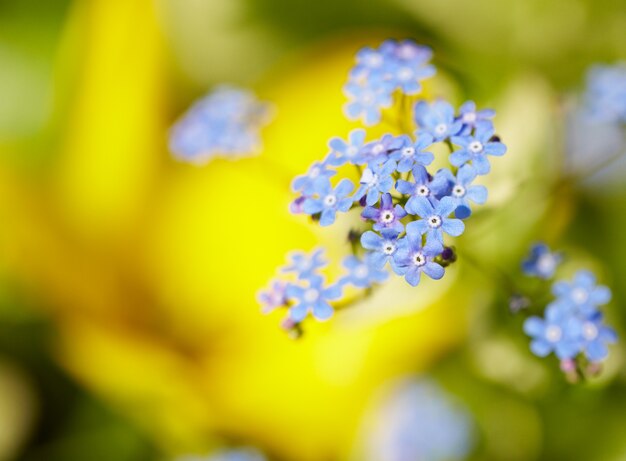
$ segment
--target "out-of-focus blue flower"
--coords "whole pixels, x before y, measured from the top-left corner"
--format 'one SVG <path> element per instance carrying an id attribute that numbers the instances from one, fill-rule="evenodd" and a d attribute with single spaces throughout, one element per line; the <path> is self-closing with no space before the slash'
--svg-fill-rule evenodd
<path id="1" fill-rule="evenodd" d="M 249 90 L 224 85 L 217 88 L 192 106 L 172 128 L 169 141 L 170 148 L 177 159 L 202 165 L 217 155 L 232 158 L 255 154 L 260 147 L 259 129 L 269 122 L 271 110 L 269 104 L 259 102 Z"/>
<path id="2" fill-rule="evenodd" d="M 561 280 L 555 282 L 552 286 L 552 292 L 558 299 L 572 306 L 574 310 L 585 316 L 590 316 L 594 314 L 597 307 L 605 304 L 609 302 L 611 298 L 611 291 L 607 286 L 597 285 L 595 276 L 592 272 L 585 270 L 580 270 L 575 274 L 572 282 Z"/>
<path id="3" fill-rule="evenodd" d="M 604 122 L 626 124 L 626 61 L 612 65 L 597 65 L 592 67 L 587 74 L 587 83 L 586 92 L 584 96 L 585 112 L 591 119 L 600 122 Z"/>
<path id="4" fill-rule="evenodd" d="M 368 206 L 372 206 L 378 202 L 381 194 L 389 192 L 395 183 L 392 174 L 396 168 L 396 163 L 389 159 L 386 163 L 366 168 L 363 172 L 360 181 L 360 186 L 354 196 L 354 200 L 358 200 L 365 196 L 365 201 Z"/>
<path id="5" fill-rule="evenodd" d="M 532 246 L 528 258 L 522 262 L 522 269 L 525 274 L 529 276 L 535 276 L 544 279 L 552 278 L 563 257 L 560 253 L 552 252 L 546 244 L 542 243 L 537 243 Z"/>
<path id="6" fill-rule="evenodd" d="M 309 279 L 319 276 L 318 270 L 326 266 L 328 262 L 326 260 L 324 256 L 324 250 L 321 248 L 313 250 L 310 254 L 302 251 L 293 251 L 288 255 L 289 263 L 280 270 L 284 273 L 291 273 L 296 275 L 300 279 Z"/>
<path id="7" fill-rule="evenodd" d="M 407 227 L 407 234 L 401 241 L 397 252 L 394 257 L 396 264 L 400 269 L 401 275 L 404 275 L 406 281 L 412 286 L 416 286 L 419 284 L 422 271 L 431 278 L 437 280 L 442 278 L 445 272 L 443 267 L 432 260 L 443 252 L 443 246 L 437 240 L 430 240 L 423 247 L 422 242 L 422 235 Z"/>
<path id="8" fill-rule="evenodd" d="M 471 208 L 470 201 L 479 204 L 484 204 L 487 199 L 488 192 L 486 187 L 481 185 L 471 185 L 477 175 L 475 170 L 471 165 L 467 164 L 460 167 L 455 177 L 449 170 L 445 169 L 440 170 L 442 175 L 448 180 L 451 187 L 449 195 L 456 204 L 455 216 L 463 220 L 471 215 Z"/>
<path id="9" fill-rule="evenodd" d="M 479 175 L 483 175 L 489 173 L 490 169 L 490 164 L 487 155 L 498 156 L 503 156 L 506 152 L 506 146 L 500 142 L 491 140 L 494 133 L 493 129 L 484 125 L 478 125 L 473 136 L 452 136 L 452 143 L 462 148 L 450 154 L 449 160 L 452 165 L 459 167 L 471 161 L 471 164 Z"/>
<path id="10" fill-rule="evenodd" d="M 476 104 L 472 101 L 468 101 L 459 108 L 458 120 L 463 123 L 463 129 L 461 134 L 466 135 L 470 134 L 472 129 L 476 128 L 478 124 L 482 124 L 488 128 L 492 128 L 493 124 L 491 120 L 495 115 L 495 111 L 491 109 L 485 109 L 478 111 L 476 109 Z"/>
<path id="11" fill-rule="evenodd" d="M 323 277 L 316 277 L 308 280 L 308 286 L 302 286 L 293 284 L 289 284 L 286 289 L 286 295 L 289 300 L 295 302 L 289 311 L 290 318 L 295 322 L 302 322 L 310 312 L 318 320 L 328 320 L 333 314 L 333 309 L 329 302 L 331 300 L 336 300 L 342 296 L 342 289 L 340 284 L 335 284 L 324 288 L 324 281 Z"/>
<path id="12" fill-rule="evenodd" d="M 444 232 L 451 236 L 456 237 L 462 234 L 465 227 L 463 222 L 459 219 L 447 217 L 456 209 L 455 201 L 449 197 L 444 197 L 433 206 L 429 200 L 423 197 L 416 197 L 411 206 L 407 204 L 406 211 L 410 214 L 419 216 L 422 219 L 408 223 L 406 229 L 407 233 L 412 233 L 420 236 L 426 234 L 428 242 L 438 242 L 443 245 L 443 234 Z"/>
<path id="13" fill-rule="evenodd" d="M 346 115 L 351 119 L 363 118 L 365 125 L 371 125 L 379 122 L 381 117 L 381 110 L 391 106 L 393 92 L 398 89 L 403 93 L 409 95 L 417 95 L 421 90 L 421 81 L 435 75 L 435 67 L 428 63 L 432 56 L 432 50 L 427 47 L 418 45 L 410 40 L 401 41 L 387 40 L 377 50 L 367 47 L 360 50 L 357 54 L 356 59 L 357 63 L 350 72 L 350 78 L 344 89 L 347 95 L 351 100 L 345 107 Z"/>
<path id="14" fill-rule="evenodd" d="M 470 415 L 465 408 L 457 403 L 433 381 L 425 379 L 416 382 L 407 380 L 394 387 L 378 412 L 374 414 L 372 432 L 366 436 L 367 443 L 365 461 L 461 461 L 468 456 L 473 445 L 474 431 Z"/>
<path id="15" fill-rule="evenodd" d="M 390 107 L 392 103 L 391 91 L 388 83 L 381 80 L 371 81 L 365 85 L 350 80 L 344 87 L 344 92 L 348 96 L 349 101 L 344 108 L 346 116 L 352 120 L 362 119 L 364 124 L 370 126 L 379 123 L 381 119 L 381 109 Z"/>
<path id="16" fill-rule="evenodd" d="M 416 95 L 422 90 L 421 81 L 433 76 L 436 72 L 435 67 L 427 62 L 432 58 L 432 51 L 429 47 L 418 45 L 413 40 L 404 40 L 399 42 L 394 40 L 387 40 L 380 47 L 386 58 L 386 67 L 384 77 L 390 82 L 393 89 L 398 89 L 408 95 Z"/>
<path id="17" fill-rule="evenodd" d="M 362 154 L 366 133 L 364 129 L 355 129 L 350 132 L 348 142 L 338 137 L 332 138 L 329 143 L 331 151 L 326 160 L 329 165 L 336 166 L 340 166 L 348 162 L 354 164 L 358 165 L 366 163 Z"/>
<path id="18" fill-rule="evenodd" d="M 409 136 L 405 135 L 400 137 L 401 143 L 397 150 L 390 155 L 390 159 L 398 162 L 397 171 L 402 172 L 407 172 L 411 170 L 415 164 L 426 166 L 432 163 L 434 159 L 433 153 L 424 150 L 433 145 L 434 139 L 430 134 L 423 132 L 419 134 L 417 141 L 414 142 Z"/>
<path id="19" fill-rule="evenodd" d="M 580 335 L 582 342 L 582 350 L 591 362 L 598 362 L 604 360 L 608 355 L 608 349 L 607 344 L 614 343 L 617 341 L 617 335 L 614 330 L 603 324 L 603 314 L 597 311 L 593 316 L 581 322 L 580 327 Z"/>
<path id="20" fill-rule="evenodd" d="M 361 244 L 365 249 L 370 250 L 370 260 L 372 264 L 381 269 L 389 262 L 394 272 L 400 274 L 400 271 L 395 263 L 394 256 L 398 249 L 398 232 L 392 229 L 382 229 L 380 234 L 372 231 L 368 231 L 362 234 L 361 239 Z"/>
<path id="21" fill-rule="evenodd" d="M 324 178 L 328 179 L 336 174 L 335 170 L 328 169 L 327 164 L 320 162 L 314 162 L 306 174 L 296 177 L 292 183 L 292 191 L 300 191 L 305 196 L 311 196 L 314 190 L 314 182 L 319 178 Z"/>
<path id="22" fill-rule="evenodd" d="M 270 283 L 270 287 L 260 292 L 257 297 L 262 307 L 262 312 L 265 314 L 269 314 L 274 310 L 287 304 L 285 293 L 287 285 L 283 280 L 275 280 Z"/>
<path id="23" fill-rule="evenodd" d="M 557 301 L 552 303 L 546 308 L 545 315 L 545 319 L 535 316 L 529 317 L 524 324 L 524 329 L 525 333 L 532 337 L 531 346 L 531 351 L 536 355 L 540 357 L 544 357 L 554 352 L 559 359 L 573 359 L 579 352 L 581 347 L 580 332 L 580 320 L 574 316 L 572 316 L 568 306 L 562 302 Z"/>
<path id="24" fill-rule="evenodd" d="M 365 162 L 371 167 L 376 167 L 387 162 L 390 158 L 390 154 L 401 148 L 403 144 L 403 138 L 394 136 L 386 133 L 381 139 L 370 142 L 365 145 L 362 150 L 362 155 Z"/>
<path id="25" fill-rule="evenodd" d="M 386 71 L 389 57 L 383 51 L 369 47 L 365 47 L 356 52 L 356 65 L 350 70 L 350 78 L 357 80 L 364 80 L 368 78 L 376 78 L 382 80 Z"/>
<path id="26" fill-rule="evenodd" d="M 381 198 L 381 202 L 379 208 L 371 207 L 366 207 L 362 212 L 361 216 L 366 219 L 372 220 L 375 222 L 373 226 L 374 230 L 381 231 L 385 229 L 390 229 L 398 233 L 398 234 L 404 231 L 404 227 L 400 220 L 408 214 L 406 212 L 401 205 L 397 204 L 394 207 L 392 196 L 388 193 L 384 193 Z"/>
<path id="27" fill-rule="evenodd" d="M 312 194 L 317 197 L 311 197 L 306 199 L 303 204 L 303 211 L 307 214 L 313 215 L 321 212 L 320 221 L 320 225 L 325 226 L 331 225 L 335 220 L 337 211 L 345 212 L 349 210 L 353 203 L 353 199 L 348 196 L 354 187 L 350 180 L 344 179 L 333 189 L 328 178 L 319 178 L 313 183 Z"/>
<path id="28" fill-rule="evenodd" d="M 425 101 L 421 101 L 417 102 L 414 108 L 414 117 L 415 121 L 420 128 L 420 135 L 423 130 L 428 133 L 437 141 L 442 141 L 459 133 L 463 125 L 461 121 L 455 119 L 454 108 L 447 102 L 442 100 L 438 100 L 430 104 Z"/>
<path id="29" fill-rule="evenodd" d="M 406 206 L 415 209 L 416 204 L 412 202 L 421 198 L 426 198 L 433 203 L 437 201 L 436 196 L 444 192 L 448 187 L 448 179 L 438 171 L 433 179 L 422 165 L 416 165 L 412 171 L 414 181 L 398 180 L 396 184 L 396 190 L 404 195 L 409 196 Z"/>
<path id="30" fill-rule="evenodd" d="M 355 256 L 350 255 L 343 260 L 343 266 L 350 272 L 340 280 L 339 284 L 351 284 L 356 287 L 361 288 L 368 288 L 374 284 L 383 282 L 388 278 L 389 274 L 385 271 L 381 270 L 378 266 L 374 264 L 370 254 L 367 254 L 365 258 L 361 259 Z"/>

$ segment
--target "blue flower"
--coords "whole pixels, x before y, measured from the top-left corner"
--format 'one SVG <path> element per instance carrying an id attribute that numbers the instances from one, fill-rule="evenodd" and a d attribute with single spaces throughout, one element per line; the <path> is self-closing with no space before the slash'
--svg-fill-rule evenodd
<path id="1" fill-rule="evenodd" d="M 349 142 L 346 142 L 340 138 L 336 137 L 329 141 L 329 145 L 331 151 L 326 160 L 329 165 L 340 166 L 347 162 L 358 165 L 365 163 L 363 158 L 362 151 L 366 134 L 365 130 L 361 129 L 355 129 L 350 132 L 349 137 Z"/>
<path id="2" fill-rule="evenodd" d="M 295 178 L 292 184 L 292 190 L 302 192 L 306 197 L 313 194 L 315 181 L 319 178 L 324 178 L 328 179 L 336 174 L 336 170 L 330 170 L 325 163 L 319 162 L 314 162 L 305 175 L 302 175 Z"/>
<path id="3" fill-rule="evenodd" d="M 370 142 L 365 145 L 362 150 L 362 156 L 366 163 L 371 167 L 379 166 L 379 165 L 388 161 L 391 153 L 401 148 L 404 141 L 402 137 L 397 137 L 386 133 L 381 139 Z"/>
<path id="4" fill-rule="evenodd" d="M 381 194 L 389 192 L 393 186 L 394 182 L 392 175 L 396 168 L 396 163 L 390 160 L 385 163 L 366 168 L 363 172 L 360 181 L 360 186 L 354 196 L 354 200 L 359 200 L 365 196 L 367 205 L 372 206 L 378 202 Z"/>
<path id="5" fill-rule="evenodd" d="M 386 280 L 389 274 L 385 271 L 382 270 L 374 264 L 369 254 L 363 259 L 361 259 L 355 256 L 349 256 L 344 259 L 343 266 L 350 272 L 340 280 L 339 284 L 351 284 L 356 287 L 361 288 L 367 288 L 376 283 L 380 283 Z"/>
<path id="6" fill-rule="evenodd" d="M 404 380 L 393 386 L 373 419 L 371 432 L 366 435 L 367 444 L 364 451 L 368 455 L 363 459 L 371 461 L 458 461 L 467 459 L 473 445 L 474 433 L 471 416 L 465 407 L 454 401 L 436 382 L 423 378 L 418 381 Z"/>
<path id="7" fill-rule="evenodd" d="M 443 175 L 445 175 L 449 181 L 451 186 L 449 195 L 454 201 L 456 205 L 455 216 L 458 218 L 465 219 L 471 215 L 471 210 L 470 201 L 481 205 L 486 202 L 488 193 L 486 187 L 481 185 L 471 185 L 477 175 L 476 171 L 471 165 L 467 164 L 458 169 L 456 177 L 447 169 L 441 170 Z"/>
<path id="8" fill-rule="evenodd" d="M 324 256 L 324 250 L 320 248 L 314 250 L 309 254 L 302 251 L 293 251 L 288 256 L 290 263 L 281 269 L 283 273 L 294 273 L 300 279 L 309 279 L 319 276 L 318 270 L 328 264 Z"/>
<path id="9" fill-rule="evenodd" d="M 447 102 L 442 100 L 438 100 L 430 104 L 425 101 L 419 101 L 414 108 L 414 118 L 421 130 L 426 132 L 433 136 L 436 141 L 442 141 L 449 137 L 458 134 L 464 124 L 455 118 L 453 107 Z"/>
<path id="10" fill-rule="evenodd" d="M 390 159 L 394 160 L 398 162 L 397 171 L 402 172 L 406 172 L 411 170 L 415 164 L 426 166 L 431 164 L 434 159 L 434 155 L 430 152 L 424 151 L 433 144 L 434 140 L 430 134 L 422 132 L 420 133 L 416 142 L 413 142 L 410 137 L 405 135 L 400 137 L 402 143 L 397 150 L 390 155 Z"/>
<path id="11" fill-rule="evenodd" d="M 344 91 L 349 98 L 349 102 L 345 105 L 344 110 L 347 117 L 352 120 L 357 120 L 361 117 L 365 125 L 373 125 L 379 123 L 381 119 L 381 109 L 390 107 L 392 103 L 391 90 L 388 84 L 381 80 L 379 81 L 370 81 L 365 85 L 350 81 L 344 86 Z"/>
<path id="12" fill-rule="evenodd" d="M 342 295 L 342 290 L 341 285 L 337 284 L 327 287 L 323 287 L 323 277 L 316 277 L 308 280 L 309 283 L 307 287 L 291 284 L 287 285 L 286 296 L 295 303 L 289 310 L 290 318 L 295 322 L 300 322 L 305 319 L 309 312 L 318 320 L 326 320 L 330 318 L 334 312 L 332 307 L 328 301 L 339 299 Z"/>
<path id="13" fill-rule="evenodd" d="M 597 65 L 592 67 L 587 75 L 587 85 L 585 97 L 585 112 L 593 121 L 602 122 L 626 124 L 626 61 L 612 65 Z"/>
<path id="14" fill-rule="evenodd" d="M 431 278 L 437 280 L 442 278 L 445 272 L 443 267 L 432 260 L 443 252 L 443 246 L 438 241 L 432 240 L 422 247 L 422 235 L 407 227 L 407 235 L 401 241 L 394 258 L 397 266 L 400 270 L 400 275 L 404 275 L 406 281 L 412 286 L 417 286 L 420 280 L 422 271 Z"/>
<path id="15" fill-rule="evenodd" d="M 484 124 L 484 126 L 489 128 L 494 127 L 491 120 L 495 115 L 495 111 L 491 109 L 485 109 L 478 111 L 476 109 L 476 104 L 472 101 L 468 101 L 459 108 L 459 116 L 456 118 L 463 123 L 463 127 L 462 134 L 465 135 L 470 134 L 472 129 L 476 128 L 480 124 Z"/>
<path id="16" fill-rule="evenodd" d="M 452 142 L 462 148 L 450 154 L 449 160 L 452 165 L 459 167 L 470 161 L 478 174 L 483 175 L 489 173 L 490 169 L 490 164 L 487 155 L 498 156 L 504 155 L 506 151 L 506 146 L 502 143 L 498 141 L 491 141 L 492 137 L 494 133 L 493 129 L 484 125 L 478 125 L 473 136 L 452 136 Z"/>
<path id="17" fill-rule="evenodd" d="M 459 219 L 451 218 L 447 217 L 455 210 L 456 206 L 454 200 L 449 197 L 444 197 L 433 206 L 429 200 L 423 197 L 418 197 L 412 202 L 411 206 L 407 203 L 406 211 L 411 214 L 419 216 L 421 220 L 410 222 L 406 227 L 407 233 L 413 233 L 417 235 L 421 235 L 426 234 L 428 242 L 438 242 L 443 244 L 443 231 L 451 236 L 456 237 L 462 234 L 464 230 L 464 223 Z"/>
<path id="18" fill-rule="evenodd" d="M 307 214 L 313 215 L 321 212 L 320 221 L 320 225 L 325 226 L 331 225 L 335 220 L 337 211 L 345 212 L 349 210 L 353 203 L 353 199 L 347 196 L 355 188 L 349 179 L 343 179 L 334 190 L 327 178 L 319 178 L 313 183 L 312 194 L 317 196 L 317 198 L 312 197 L 305 200 L 303 204 L 303 211 Z"/>
<path id="19" fill-rule="evenodd" d="M 582 350 L 591 362 L 598 362 L 605 359 L 608 355 L 608 349 L 607 344 L 617 342 L 617 335 L 614 330 L 608 327 L 602 323 L 603 317 L 601 313 L 597 312 L 592 317 L 581 322 L 580 327 L 580 334 L 582 341 Z"/>
<path id="20" fill-rule="evenodd" d="M 178 159 L 194 163 L 205 163 L 215 156 L 219 155 L 234 158 L 244 155 L 249 155 L 258 151 L 260 145 L 259 132 L 261 127 L 269 122 L 270 116 L 270 108 L 268 104 L 257 101 L 253 93 L 247 90 L 224 85 L 217 88 L 192 106 L 173 127 L 170 134 L 169 145 L 171 150 Z"/>
<path id="21" fill-rule="evenodd" d="M 399 42 L 392 40 L 387 40 L 382 44 L 380 48 L 386 58 L 386 65 L 384 71 L 384 76 L 391 84 L 394 89 L 400 89 L 404 94 L 411 95 L 416 95 L 422 90 L 421 81 L 434 75 L 436 71 L 435 67 L 427 62 L 432 58 L 432 51 L 429 47 L 417 45 L 413 40 L 406 40 Z"/>
<path id="22" fill-rule="evenodd" d="M 560 300 L 570 304 L 578 312 L 585 316 L 590 316 L 594 314 L 597 307 L 605 304 L 609 302 L 611 298 L 611 291 L 607 286 L 596 285 L 596 279 L 594 274 L 586 270 L 580 270 L 575 274 L 572 283 L 562 280 L 558 281 L 553 284 L 552 289 L 553 294 Z"/>
<path id="23" fill-rule="evenodd" d="M 357 64 L 351 69 L 350 74 L 351 79 L 357 80 L 362 79 L 366 79 L 369 77 L 383 79 L 388 64 L 389 56 L 380 50 L 374 49 L 370 47 L 365 47 L 357 52 L 356 57 Z"/>
<path id="24" fill-rule="evenodd" d="M 382 235 L 372 231 L 368 231 L 362 234 L 361 239 L 361 244 L 365 249 L 370 250 L 370 259 L 372 264 L 377 268 L 381 269 L 389 262 L 395 272 L 399 274 L 401 272 L 395 262 L 394 257 L 398 249 L 398 232 L 392 229 L 383 229 L 381 232 Z"/>
<path id="25" fill-rule="evenodd" d="M 397 204 L 394 206 L 392 198 L 389 193 L 384 193 L 381 198 L 381 202 L 379 208 L 370 207 L 366 207 L 363 211 L 361 215 L 363 218 L 375 221 L 374 230 L 381 231 L 384 229 L 391 229 L 399 234 L 404 231 L 404 227 L 400 220 L 408 214 L 406 212 L 401 205 Z"/>
<path id="26" fill-rule="evenodd" d="M 283 280 L 275 280 L 271 282 L 269 289 L 260 291 L 257 297 L 259 302 L 262 306 L 262 313 L 267 314 L 279 307 L 287 305 L 287 300 L 285 296 L 285 292 L 287 285 Z"/>
<path id="27" fill-rule="evenodd" d="M 522 269 L 525 274 L 529 276 L 535 276 L 544 279 L 549 279 L 553 276 L 558 266 L 562 262 L 562 257 L 560 253 L 552 252 L 546 244 L 538 243 L 531 247 L 530 253 L 527 259 L 522 262 Z"/>
<path id="28" fill-rule="evenodd" d="M 413 210 L 416 205 L 415 201 L 421 198 L 426 198 L 433 203 L 437 201 L 436 196 L 446 191 L 448 187 L 448 180 L 445 175 L 441 173 L 441 169 L 433 179 L 422 165 L 416 165 L 412 172 L 414 181 L 398 180 L 396 184 L 397 191 L 404 195 L 410 196 L 407 202 L 406 206 Z"/>
<path id="29" fill-rule="evenodd" d="M 544 357 L 554 352 L 559 359 L 573 359 L 579 352 L 581 347 L 580 334 L 580 320 L 573 316 L 566 305 L 558 301 L 552 303 L 546 308 L 545 315 L 545 319 L 535 316 L 529 317 L 524 324 L 524 329 L 525 333 L 532 337 L 531 346 L 531 351 L 536 355 L 540 357 Z"/>

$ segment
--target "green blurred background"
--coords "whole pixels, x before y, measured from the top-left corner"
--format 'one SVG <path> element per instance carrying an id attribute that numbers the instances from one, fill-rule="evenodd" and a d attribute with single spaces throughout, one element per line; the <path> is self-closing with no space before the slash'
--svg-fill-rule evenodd
<path id="1" fill-rule="evenodd" d="M 602 378 L 575 387 L 564 382 L 556 361 L 532 357 L 518 319 L 510 316 L 498 282 L 461 260 L 440 283 L 423 284 L 417 292 L 393 282 L 368 301 L 322 325 L 311 325 L 302 341 L 292 341 L 277 327 L 280 317 L 261 317 L 255 298 L 289 250 L 325 244 L 336 259 L 348 251 L 340 230 L 321 230 L 288 213 L 289 179 L 326 154 L 326 141 L 356 126 L 343 119 L 341 87 L 358 48 L 392 37 L 410 37 L 434 48 L 439 74 L 427 91 L 462 103 L 467 97 L 497 110 L 496 127 L 510 149 L 489 178 L 490 200 L 484 211 L 471 220 L 458 248 L 517 277 L 519 261 L 532 241 L 541 238 L 569 252 L 572 267 L 582 264 L 594 269 L 614 293 L 608 319 L 623 336 L 626 262 L 626 168 L 616 169 L 594 181 L 554 188 L 564 166 L 566 114 L 590 64 L 626 59 L 626 2 L 615 0 L 317 0 L 0 0 L 0 461 L 169 460 L 186 453 L 206 453 L 222 445 L 255 444 L 275 460 L 314 461 L 357 460 L 364 441 L 363 420 L 380 390 L 397 378 L 427 373 L 465 403 L 475 417 L 479 439 L 470 460 L 626 461 L 626 379 L 623 342 L 613 346 Z M 263 155 L 237 162 L 217 160 L 202 168 L 176 163 L 167 152 L 167 129 L 193 100 L 221 81 L 251 87 L 277 107 L 276 120 L 265 130 Z"/>

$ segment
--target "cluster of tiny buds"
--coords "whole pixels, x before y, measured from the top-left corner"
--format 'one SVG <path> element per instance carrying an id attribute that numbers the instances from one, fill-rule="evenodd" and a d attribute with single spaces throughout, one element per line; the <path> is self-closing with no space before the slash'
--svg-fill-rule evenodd
<path id="1" fill-rule="evenodd" d="M 600 308 L 611 300 L 611 292 L 609 288 L 596 284 L 596 277 L 592 272 L 585 270 L 578 270 L 571 281 L 559 279 L 551 284 L 551 293 L 555 298 L 546 306 L 542 316 L 532 315 L 524 321 L 524 332 L 531 337 L 530 349 L 536 356 L 545 357 L 553 352 L 561 362 L 561 368 L 569 379 L 573 381 L 581 377 L 596 375 L 600 370 L 600 363 L 608 357 L 608 344 L 618 341 L 616 332 L 604 323 L 604 316 Z M 522 270 L 528 276 L 548 281 L 553 278 L 562 259 L 562 254 L 551 251 L 547 245 L 540 243 L 533 246 L 528 257 L 522 264 Z M 516 295 L 511 301 L 511 308 L 515 311 L 527 310 L 532 304 L 530 296 Z"/>

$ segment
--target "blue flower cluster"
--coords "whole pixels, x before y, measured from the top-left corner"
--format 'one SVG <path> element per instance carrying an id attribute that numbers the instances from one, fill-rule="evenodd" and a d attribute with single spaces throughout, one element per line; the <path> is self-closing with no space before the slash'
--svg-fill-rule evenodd
<path id="1" fill-rule="evenodd" d="M 524 330 L 532 339 L 530 347 L 533 353 L 542 358 L 553 352 L 561 361 L 570 361 L 575 359 L 582 353 L 592 363 L 601 361 L 608 356 L 607 344 L 615 342 L 617 338 L 616 332 L 604 324 L 601 307 L 611 300 L 611 292 L 609 288 L 597 284 L 594 274 L 586 270 L 580 270 L 574 276 L 572 281 L 558 280 L 552 284 L 552 293 L 556 298 L 546 307 L 544 317 L 532 316 L 524 322 Z M 543 245 L 533 247 L 531 257 L 524 264 L 524 268 L 531 268 L 531 260 L 535 259 L 534 269 L 526 272 L 541 278 L 549 278 L 548 273 L 554 274 L 555 261 L 543 262 L 541 258 L 552 258 L 556 257 Z"/>
<path id="2" fill-rule="evenodd" d="M 435 67 L 428 63 L 432 56 L 432 50 L 427 47 L 418 45 L 410 40 L 399 41 L 387 40 L 377 49 L 366 47 L 360 50 L 356 56 L 356 64 L 352 69 L 344 91 L 350 100 L 345 107 L 345 113 L 349 119 L 354 120 L 361 118 L 366 125 L 373 125 L 380 122 L 382 109 L 392 107 L 393 95 L 396 90 L 407 95 L 417 95 L 421 90 L 421 81 L 435 75 Z"/>
<path id="3" fill-rule="evenodd" d="M 406 381 L 395 387 L 392 394 L 375 417 L 376 424 L 372 429 L 372 434 L 368 434 L 368 443 L 366 460 L 387 461 L 411 461 L 415 460 L 436 461 L 450 461 L 466 459 L 472 448 L 474 431 L 471 417 L 467 410 L 455 401 L 432 380 L 423 379 L 417 382 Z"/>
<path id="4" fill-rule="evenodd" d="M 177 159 L 196 164 L 204 164 L 216 156 L 223 156 L 231 159 L 256 153 L 260 146 L 259 129 L 269 121 L 271 112 L 269 104 L 259 102 L 250 90 L 227 86 L 220 86 L 195 103 L 173 127 L 170 134 L 170 148 Z"/>
<path id="5" fill-rule="evenodd" d="M 587 74 L 587 79 L 586 92 L 584 96 L 585 111 L 587 115 L 598 122 L 602 122 L 620 124 L 626 124 L 626 62 L 622 62 L 614 65 L 597 65 L 592 67 Z"/>
<path id="6" fill-rule="evenodd" d="M 308 314 L 321 321 L 329 319 L 335 313 L 331 302 L 341 298 L 346 287 L 351 286 L 362 289 L 369 288 L 375 284 L 384 282 L 388 278 L 388 273 L 379 269 L 375 263 L 372 255 L 362 258 L 352 255 L 347 256 L 343 262 L 345 273 L 335 284 L 327 284 L 322 271 L 328 264 L 322 249 L 317 249 L 309 254 L 298 251 L 292 252 L 289 257 L 289 263 L 280 270 L 281 277 L 272 281 L 269 288 L 260 292 L 258 298 L 264 313 L 269 313 L 278 308 L 283 307 L 288 308 L 288 320 L 287 325 L 297 324 L 306 318 Z"/>
<path id="7" fill-rule="evenodd" d="M 406 120 L 397 127 L 402 135 L 386 134 L 378 139 L 368 140 L 365 129 L 354 129 L 345 140 L 336 136 L 329 141 L 329 151 L 323 160 L 315 162 L 306 173 L 295 178 L 291 189 L 300 195 L 291 204 L 291 212 L 309 215 L 322 226 L 333 226 L 340 213 L 359 210 L 362 229 L 351 231 L 349 239 L 353 244 L 353 259 L 344 261 L 351 274 L 342 280 L 363 288 L 383 281 L 387 266 L 413 286 L 418 285 L 423 274 L 433 279 L 441 279 L 447 266 L 456 258 L 446 239 L 461 235 L 466 227 L 463 220 L 471 216 L 473 206 L 487 201 L 487 189 L 482 185 L 474 184 L 477 178 L 490 172 L 490 157 L 505 155 L 506 147 L 495 134 L 492 118 L 496 114 L 491 110 L 477 110 L 472 100 L 463 104 L 457 112 L 450 103 L 443 100 L 429 102 L 416 98 L 407 106 L 408 97 L 414 97 L 420 90 L 420 80 L 434 74 L 434 67 L 428 63 L 432 55 L 431 50 L 408 40 L 398 42 L 389 39 L 377 49 L 366 48 L 357 53 L 357 64 L 351 72 L 347 87 L 354 100 L 348 104 L 348 116 L 353 117 L 363 116 L 367 125 L 380 121 L 380 114 L 394 92 L 405 98 L 397 101 L 399 115 Z M 319 277 L 300 277 L 308 281 L 306 286 L 288 286 L 284 293 L 296 304 L 290 307 L 291 318 L 298 323 L 310 312 L 318 319 L 328 318 L 333 312 L 327 301 L 341 294 L 336 290 L 341 284 L 325 289 Z M 358 184 L 337 174 L 347 166 L 352 166 L 359 176 Z M 436 150 L 449 165 L 435 171 L 430 167 L 435 161 Z M 276 303 L 269 291 L 261 301 L 271 310 Z"/>

